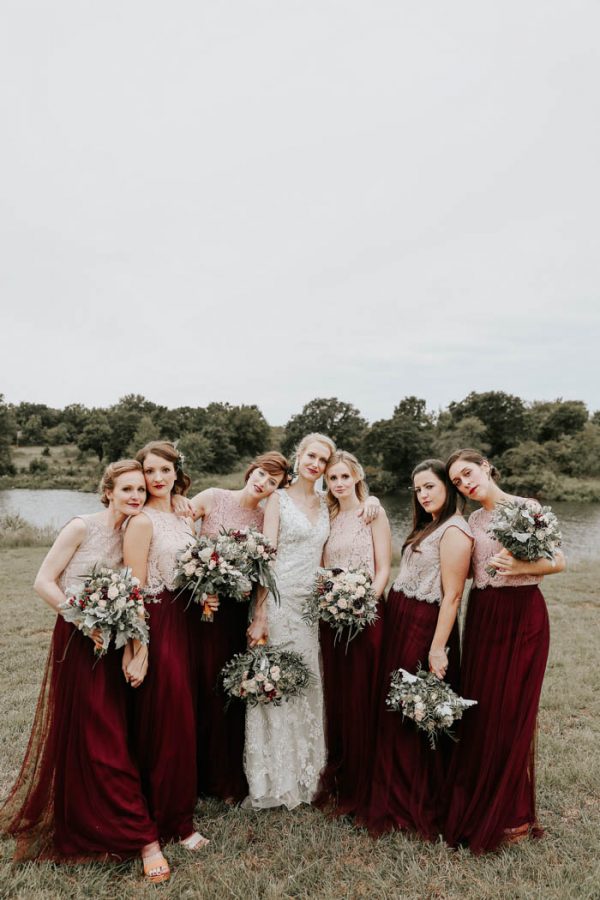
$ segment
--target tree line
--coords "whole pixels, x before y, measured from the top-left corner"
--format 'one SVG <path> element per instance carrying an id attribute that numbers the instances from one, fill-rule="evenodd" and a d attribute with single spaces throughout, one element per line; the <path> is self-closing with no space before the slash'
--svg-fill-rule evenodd
<path id="1" fill-rule="evenodd" d="M 366 466 L 371 486 L 382 493 L 408 486 L 411 471 L 416 461 L 433 456 L 444 458 L 458 447 L 473 446 L 490 456 L 502 472 L 506 488 L 524 493 L 558 498 L 574 490 L 576 499 L 597 499 L 597 487 L 582 484 L 600 476 L 600 412 L 590 413 L 582 400 L 527 401 L 502 391 L 475 392 L 439 411 L 429 411 L 424 400 L 410 395 L 400 401 L 389 418 L 369 424 L 353 404 L 333 398 L 318 398 L 309 402 L 285 424 L 280 449 L 288 456 L 304 434 L 318 430 L 331 436 L 339 446 L 356 453 Z M 273 445 L 273 432 L 258 406 L 212 403 L 205 407 L 180 407 L 169 409 L 133 393 L 107 408 L 90 408 L 75 403 L 60 409 L 33 403 L 6 404 L 0 394 L 0 475 L 14 472 L 11 456 L 13 445 L 54 446 L 74 443 L 82 455 L 94 455 L 101 464 L 133 453 L 148 441 L 156 438 L 177 439 L 192 474 L 232 472 L 249 458 Z"/>

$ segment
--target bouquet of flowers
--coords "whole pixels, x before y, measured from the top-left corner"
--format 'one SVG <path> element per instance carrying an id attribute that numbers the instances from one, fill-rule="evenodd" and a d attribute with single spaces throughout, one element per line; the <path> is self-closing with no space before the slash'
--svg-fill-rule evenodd
<path id="1" fill-rule="evenodd" d="M 347 644 L 367 626 L 372 624 L 378 619 L 377 610 L 377 600 L 372 587 L 372 579 L 365 569 L 319 569 L 313 591 L 307 601 L 302 618 L 309 624 L 315 624 L 319 619 L 329 624 L 336 632 L 335 641 L 347 630 Z"/>
<path id="2" fill-rule="evenodd" d="M 94 650 L 97 655 L 102 656 L 108 651 L 112 638 L 116 649 L 124 646 L 129 639 L 138 639 L 143 645 L 149 642 L 149 630 L 146 620 L 147 615 L 144 604 L 144 593 L 140 586 L 139 580 L 133 576 L 129 567 L 117 571 L 105 567 L 95 566 L 90 574 L 86 576 L 82 588 L 71 588 L 67 593 L 68 599 L 58 608 L 66 621 L 72 623 L 88 637 L 97 630 L 102 638 L 102 648 Z"/>
<path id="3" fill-rule="evenodd" d="M 258 529 L 248 528 L 242 529 L 231 529 L 223 532 L 223 542 L 227 540 L 233 543 L 232 552 L 238 554 L 240 567 L 254 584 L 258 584 L 266 588 L 278 603 L 279 595 L 273 572 L 273 568 L 277 551 L 271 542 Z"/>
<path id="4" fill-rule="evenodd" d="M 463 712 L 466 708 L 476 705 L 477 701 L 464 699 L 457 695 L 447 683 L 439 680 L 435 674 L 425 671 L 419 666 L 416 676 L 401 668 L 392 672 L 390 688 L 386 701 L 391 710 L 398 711 L 416 723 L 418 729 L 423 730 L 429 737 L 430 746 L 435 749 L 437 739 L 440 734 L 447 734 L 452 737 L 450 729 L 454 722 L 462 718 Z"/>
<path id="5" fill-rule="evenodd" d="M 226 694 L 231 698 L 240 698 L 252 706 L 263 704 L 281 705 L 282 699 L 287 701 L 292 697 L 301 694 L 311 681 L 312 676 L 301 655 L 297 652 L 285 650 L 275 645 L 260 645 L 241 654 L 236 654 L 221 671 L 222 684 Z"/>
<path id="6" fill-rule="evenodd" d="M 206 601 L 209 595 L 219 595 L 229 597 L 239 601 L 247 600 L 252 589 L 252 583 L 244 568 L 242 557 L 237 543 L 226 534 L 213 538 L 203 535 L 197 537 L 178 557 L 176 571 L 176 584 L 183 590 L 190 590 L 192 600 L 203 604 L 202 620 L 213 621 L 215 615 Z"/>
<path id="7" fill-rule="evenodd" d="M 518 560 L 533 561 L 542 558 L 553 559 L 556 549 L 560 546 L 562 537 L 556 516 L 548 506 L 541 506 L 535 501 L 519 501 L 511 500 L 496 505 L 491 521 L 488 527 L 488 533 L 492 535 Z M 498 571 L 490 565 L 485 569 L 493 578 Z"/>

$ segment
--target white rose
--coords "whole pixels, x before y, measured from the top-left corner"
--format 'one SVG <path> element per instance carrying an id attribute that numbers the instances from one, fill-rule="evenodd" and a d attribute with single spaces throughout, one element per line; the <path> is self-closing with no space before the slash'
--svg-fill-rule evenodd
<path id="1" fill-rule="evenodd" d="M 337 607 L 342 610 L 347 608 L 348 604 L 345 598 L 342 597 L 337 600 Z"/>
<path id="2" fill-rule="evenodd" d="M 257 693 L 257 686 L 254 679 L 249 679 L 251 680 L 246 680 L 242 682 L 241 686 L 243 690 L 244 690 L 248 693 Z"/>
<path id="3" fill-rule="evenodd" d="M 357 597 L 361 597 L 365 596 L 366 591 L 364 587 L 360 586 L 356 588 L 355 594 Z"/>
<path id="4" fill-rule="evenodd" d="M 108 589 L 107 594 L 109 599 L 114 600 L 119 596 L 119 589 L 116 584 L 112 584 Z"/>
<path id="5" fill-rule="evenodd" d="M 264 681 L 263 688 L 266 693 L 271 692 L 274 688 L 274 684 L 268 681 Z"/>
<path id="6" fill-rule="evenodd" d="M 119 573 L 116 573 L 116 572 L 111 575 L 111 580 L 112 582 L 116 582 L 119 581 L 120 577 Z"/>
<path id="7" fill-rule="evenodd" d="M 196 566 L 194 562 L 189 562 L 184 565 L 183 570 L 185 576 L 190 576 L 194 575 L 196 570 Z"/>
<path id="8" fill-rule="evenodd" d="M 201 550 L 198 555 L 203 562 L 207 562 L 210 558 L 212 554 L 212 548 L 206 547 Z"/>
<path id="9" fill-rule="evenodd" d="M 420 722 L 424 719 L 425 715 L 424 709 L 422 707 L 418 706 L 416 707 L 415 708 L 414 715 L 414 719 L 416 722 Z"/>
<path id="10" fill-rule="evenodd" d="M 120 610 L 125 608 L 127 604 L 127 601 L 122 597 L 118 598 L 115 603 L 115 608 Z"/>
<path id="11" fill-rule="evenodd" d="M 104 598 L 100 598 L 98 602 L 98 606 L 101 608 L 105 608 L 107 604 L 106 600 Z"/>
<path id="12" fill-rule="evenodd" d="M 255 679 L 257 681 L 264 681 L 266 678 L 265 674 L 261 672 L 260 672 L 256 674 Z"/>
<path id="13" fill-rule="evenodd" d="M 93 603 L 97 603 L 100 601 L 100 597 L 101 595 L 97 592 L 95 592 L 91 594 L 89 598 L 89 602 Z"/>
<path id="14" fill-rule="evenodd" d="M 281 675 L 279 666 L 272 666 L 270 670 L 269 674 L 272 680 L 275 681 L 279 680 Z"/>

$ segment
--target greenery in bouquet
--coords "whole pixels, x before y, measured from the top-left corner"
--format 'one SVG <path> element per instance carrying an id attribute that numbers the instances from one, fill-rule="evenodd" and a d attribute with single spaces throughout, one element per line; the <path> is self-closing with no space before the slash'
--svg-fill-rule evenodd
<path id="1" fill-rule="evenodd" d="M 233 542 L 232 553 L 238 553 L 240 567 L 253 583 L 265 587 L 271 594 L 276 602 L 279 603 L 279 595 L 273 570 L 277 552 L 276 548 L 259 529 L 249 528 L 224 530 L 222 539 Z"/>
<path id="2" fill-rule="evenodd" d="M 401 712 L 404 717 L 413 720 L 418 728 L 427 734 L 431 748 L 435 749 L 438 738 L 443 733 L 453 738 L 450 727 L 462 717 L 464 710 L 475 705 L 477 701 L 465 699 L 456 694 L 446 682 L 442 681 L 433 673 L 424 671 L 420 666 L 414 675 L 401 668 L 391 672 L 391 681 L 386 703 L 391 710 Z"/>
<path id="3" fill-rule="evenodd" d="M 208 596 L 215 595 L 240 602 L 248 600 L 252 589 L 252 583 L 248 575 L 244 570 L 242 557 L 236 542 L 231 540 L 227 535 L 222 534 L 214 538 L 203 535 L 196 537 L 192 543 L 178 555 L 176 571 L 176 584 L 182 590 L 189 590 L 192 600 L 203 605 L 202 620 L 213 621 L 214 614 L 207 602 Z"/>
<path id="4" fill-rule="evenodd" d="M 95 653 L 100 656 L 107 652 L 112 640 L 116 649 L 123 647 L 129 639 L 138 639 L 143 645 L 149 642 L 149 629 L 146 621 L 147 615 L 144 604 L 144 592 L 138 579 L 133 576 L 129 567 L 118 570 L 97 566 L 85 578 L 82 588 L 70 588 L 67 592 L 67 599 L 59 608 L 65 620 L 73 624 L 87 636 L 97 633 L 102 639 L 102 648 L 96 648 Z"/>
<path id="5" fill-rule="evenodd" d="M 346 632 L 347 644 L 366 627 L 372 624 L 378 619 L 377 608 L 377 599 L 372 587 L 372 579 L 365 569 L 319 569 L 312 593 L 306 602 L 303 617 L 307 623 L 314 624 L 320 620 L 330 625 L 335 631 L 336 641 Z"/>
<path id="6" fill-rule="evenodd" d="M 221 677 L 224 690 L 228 697 L 241 699 L 251 706 L 266 704 L 281 705 L 282 701 L 301 694 L 309 684 L 313 677 L 300 653 L 283 649 L 279 646 L 266 644 L 252 648 L 241 654 L 236 654 L 221 671 Z"/>
<path id="7" fill-rule="evenodd" d="M 533 561 L 542 558 L 553 559 L 556 551 L 560 546 L 562 538 L 557 518 L 550 506 L 541 506 L 534 500 L 510 500 L 496 505 L 487 532 L 495 537 L 506 550 L 518 560 Z M 493 566 L 488 566 L 486 570 L 493 578 L 498 573 Z"/>

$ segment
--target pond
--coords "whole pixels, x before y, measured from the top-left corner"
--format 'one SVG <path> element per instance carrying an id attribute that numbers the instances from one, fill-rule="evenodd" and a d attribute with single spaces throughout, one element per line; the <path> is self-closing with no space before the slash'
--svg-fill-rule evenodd
<path id="1" fill-rule="evenodd" d="M 17 513 L 34 525 L 59 528 L 74 515 L 96 512 L 102 508 L 96 494 L 65 490 L 38 490 L 14 489 L 0 491 L 0 516 Z M 565 552 L 571 560 L 597 557 L 600 544 L 600 504 L 556 502 L 552 505 L 561 522 Z M 411 517 L 410 496 L 406 494 L 398 496 L 390 495 L 382 499 L 391 522 L 395 546 L 399 548 L 410 526 Z"/>

